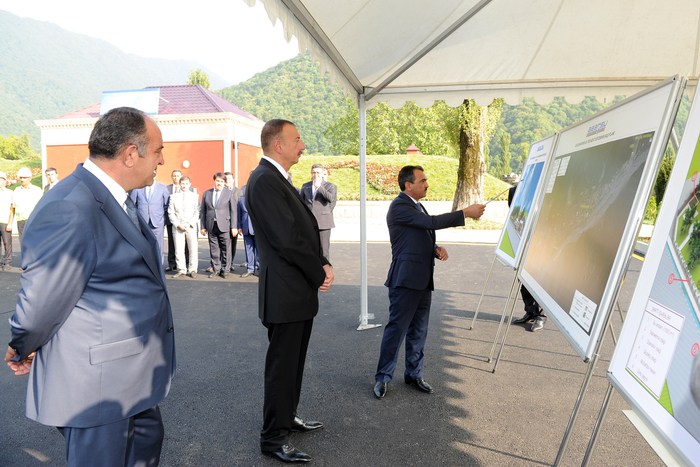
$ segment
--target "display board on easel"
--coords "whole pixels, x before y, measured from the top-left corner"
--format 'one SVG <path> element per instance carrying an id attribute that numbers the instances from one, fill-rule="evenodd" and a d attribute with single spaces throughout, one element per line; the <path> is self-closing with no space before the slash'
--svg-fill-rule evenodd
<path id="1" fill-rule="evenodd" d="M 520 262 L 532 222 L 536 215 L 538 207 L 537 203 L 544 185 L 540 182 L 547 167 L 557 134 L 553 134 L 532 144 L 526 161 L 523 167 L 521 180 L 514 195 L 507 218 L 498 241 L 495 253 L 500 262 L 516 270 Z"/>
<path id="2" fill-rule="evenodd" d="M 700 219 L 698 208 L 700 193 L 700 103 L 696 100 L 693 104 L 648 250 L 620 337 L 608 370 L 608 379 L 648 427 L 681 464 L 700 466 L 700 401 L 695 401 L 691 394 L 690 384 L 694 361 L 700 350 Z"/>
<path id="3" fill-rule="evenodd" d="M 588 361 L 594 353 L 608 313 L 611 309 L 629 261 L 680 98 L 682 87 L 676 77 L 650 88 L 562 131 L 558 138 L 550 166 L 544 180 L 545 188 L 538 215 L 524 255 L 519 277 L 584 361 Z"/>

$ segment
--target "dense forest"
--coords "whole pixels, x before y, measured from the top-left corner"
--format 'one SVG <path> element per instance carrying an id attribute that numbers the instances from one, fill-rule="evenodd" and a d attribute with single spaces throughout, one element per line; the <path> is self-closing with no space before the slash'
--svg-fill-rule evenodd
<path id="1" fill-rule="evenodd" d="M 295 122 L 309 153 L 331 154 L 329 140 L 324 136 L 324 132 L 333 122 L 347 111 L 347 107 L 343 102 L 344 93 L 338 86 L 330 82 L 329 76 L 322 76 L 317 66 L 313 64 L 308 53 L 281 63 L 237 85 L 222 89 L 216 93 L 232 103 L 266 121 L 275 118 L 282 118 Z"/>

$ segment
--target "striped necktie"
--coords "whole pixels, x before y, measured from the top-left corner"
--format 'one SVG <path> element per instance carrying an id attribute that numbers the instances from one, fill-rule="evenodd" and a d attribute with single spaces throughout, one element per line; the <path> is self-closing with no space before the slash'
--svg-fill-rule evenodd
<path id="1" fill-rule="evenodd" d="M 128 195 L 125 202 L 126 208 L 126 212 L 132 222 L 138 230 L 140 233 L 141 229 L 139 221 L 136 207 L 132 199 Z"/>

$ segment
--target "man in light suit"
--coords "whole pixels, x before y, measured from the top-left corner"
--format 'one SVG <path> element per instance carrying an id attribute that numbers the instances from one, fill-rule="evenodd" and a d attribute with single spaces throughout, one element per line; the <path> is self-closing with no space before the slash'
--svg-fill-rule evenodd
<path id="1" fill-rule="evenodd" d="M 123 107 L 111 110 L 97 121 L 89 139 L 90 158 L 41 199 L 27 222 L 24 234 L 21 285 L 14 315 L 10 319 L 12 335 L 5 359 L 17 376 L 29 373 L 26 415 L 39 423 L 57 427 L 65 438 L 68 466 L 158 466 L 164 431 L 158 405 L 167 395 L 175 368 L 173 324 L 163 268 L 159 260 L 156 240 L 149 226 L 138 213 L 127 193 L 152 183 L 157 166 L 164 164 L 162 135 L 156 124 L 144 112 Z"/>
<path id="2" fill-rule="evenodd" d="M 171 195 L 168 210 L 168 216 L 172 223 L 176 253 L 177 273 L 172 277 L 177 278 L 188 274 L 192 279 L 196 277 L 198 261 L 197 226 L 200 214 L 200 203 L 198 195 L 190 190 L 191 182 L 189 177 L 183 176 L 180 180 L 181 191 Z M 185 257 L 187 245 L 189 253 L 189 272 Z"/>
<path id="3" fill-rule="evenodd" d="M 259 258 L 257 245 L 254 231 L 245 202 L 245 197 L 246 185 L 242 189 L 242 194 L 238 201 L 238 234 L 243 236 L 245 249 L 246 263 L 246 272 L 240 275 L 241 279 L 254 275 L 255 271 L 259 266 Z"/>
<path id="4" fill-rule="evenodd" d="M 323 252 L 324 256 L 329 260 L 330 236 L 330 229 L 335 227 L 333 215 L 333 210 L 336 204 L 337 196 L 337 187 L 325 179 L 326 168 L 320 164 L 314 164 L 311 171 L 313 180 L 302 185 L 301 193 L 302 197 L 317 219 Z"/>
<path id="5" fill-rule="evenodd" d="M 175 248 L 174 240 L 173 227 L 168 215 L 166 215 L 165 223 L 168 240 L 168 252 L 166 272 L 171 271 L 177 271 Z M 182 173 L 179 169 L 172 170 L 171 177 L 173 184 L 167 185 L 168 193 L 171 195 L 180 191 L 180 180 L 182 177 Z M 186 252 L 186 258 L 187 256 L 187 250 Z"/>
<path id="6" fill-rule="evenodd" d="M 228 278 L 232 258 L 231 249 L 231 235 L 237 235 L 237 205 L 232 191 L 225 187 L 225 173 L 215 173 L 214 178 L 214 187 L 203 194 L 201 206 L 201 235 L 208 235 L 209 241 L 212 269 L 209 278 L 219 275 L 223 278 Z"/>
<path id="7" fill-rule="evenodd" d="M 426 176 L 421 166 L 405 166 L 399 172 L 398 183 L 402 193 L 392 201 L 387 216 L 387 221 L 392 249 L 392 261 L 385 284 L 389 288 L 390 316 L 384 331 L 375 381 L 374 394 L 379 400 L 385 396 L 396 366 L 399 348 L 405 336 L 406 341 L 404 382 L 423 392 L 432 393 L 433 389 L 423 378 L 422 372 L 425 346 L 427 335 L 432 290 L 434 290 L 433 277 L 435 258 L 445 261 L 449 258 L 446 249 L 435 244 L 435 230 L 464 225 L 466 217 L 480 218 L 486 205 L 474 204 L 462 210 L 431 217 L 418 201 L 427 195 L 428 185 Z"/>
<path id="8" fill-rule="evenodd" d="M 265 365 L 265 386 L 263 410 L 263 426 L 260 437 L 261 452 L 284 462 L 309 462 L 311 457 L 293 447 L 289 441 L 291 431 L 306 432 L 321 428 L 323 423 L 305 421 L 296 414 L 300 396 L 305 358 L 314 318 L 318 311 L 318 291 L 327 292 L 333 281 L 333 271 L 328 261 L 322 254 L 316 219 L 306 206 L 299 193 L 289 180 L 288 171 L 299 159 L 305 147 L 294 124 L 285 120 L 276 119 L 266 123 L 262 129 L 261 140 L 264 156 L 250 177 L 247 186 L 245 203 L 253 225 L 260 255 L 259 302 L 259 316 L 267 331 L 269 344 Z"/>
<path id="9" fill-rule="evenodd" d="M 162 263 L 164 258 L 163 253 L 165 224 L 170 195 L 166 186 L 155 181 L 155 176 L 152 184 L 143 188 L 133 190 L 130 195 L 136 206 L 139 212 L 149 225 L 158 242 L 160 258 Z"/>

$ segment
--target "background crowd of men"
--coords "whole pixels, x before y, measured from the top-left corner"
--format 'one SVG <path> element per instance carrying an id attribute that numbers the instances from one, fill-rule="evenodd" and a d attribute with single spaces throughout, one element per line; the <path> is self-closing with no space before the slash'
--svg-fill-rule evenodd
<path id="1" fill-rule="evenodd" d="M 208 238 L 211 260 L 207 270 L 210 278 L 218 277 L 227 278 L 234 269 L 233 261 L 237 246 L 237 240 L 240 235 L 244 242 L 245 262 L 240 265 L 247 268 L 240 276 L 244 278 L 257 274 L 259 263 L 255 233 L 245 203 L 245 186 L 237 188 L 232 172 L 219 172 L 213 175 L 214 187 L 202 193 L 201 202 L 197 188 L 192 186 L 191 179 L 176 169 L 171 173 L 172 183 L 166 186 L 154 180 L 152 185 L 132 190 L 128 195 L 156 238 L 161 259 L 167 272 L 174 272 L 173 278 L 187 276 L 195 279 L 198 268 L 198 239 L 200 234 Z M 10 184 L 5 173 L 0 171 L 0 248 L 4 249 L 0 262 L 2 270 L 10 271 L 12 267 L 12 244 L 13 222 L 16 221 L 20 246 L 25 223 L 43 195 L 56 186 L 59 180 L 57 170 L 52 167 L 45 170 L 47 183 L 43 190 L 31 183 L 32 175 L 30 168 L 23 167 L 16 173 L 21 185 L 13 190 L 5 187 Z M 304 184 L 299 192 L 318 221 L 324 255 L 329 258 L 330 240 L 330 229 L 334 228 L 333 213 L 337 198 L 337 187 L 328 181 L 329 170 L 320 164 L 314 164 L 311 171 L 312 180 Z M 166 233 L 168 245 L 167 255 L 164 248 Z"/>

